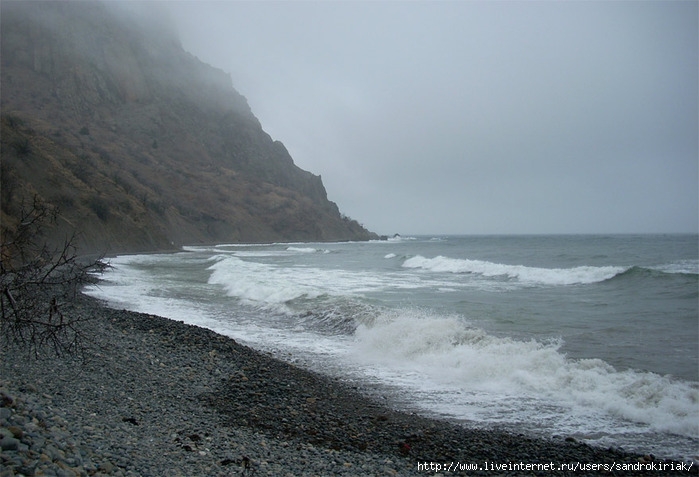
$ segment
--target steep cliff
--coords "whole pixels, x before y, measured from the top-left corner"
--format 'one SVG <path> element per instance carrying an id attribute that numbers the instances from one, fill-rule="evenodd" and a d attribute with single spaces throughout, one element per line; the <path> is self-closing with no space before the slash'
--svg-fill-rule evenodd
<path id="1" fill-rule="evenodd" d="M 62 210 L 54 239 L 73 230 L 80 232 L 80 245 L 86 250 L 103 252 L 153 250 L 204 242 L 233 242 L 362 240 L 376 237 L 356 222 L 341 215 L 335 203 L 329 201 L 320 177 L 298 168 L 281 142 L 272 140 L 252 113 L 245 98 L 235 91 L 228 74 L 203 63 L 183 50 L 176 35 L 156 16 L 135 16 L 98 2 L 1 2 L 1 88 L 2 132 L 1 167 L 2 227 L 15 225 L 22 200 L 37 195 Z"/>

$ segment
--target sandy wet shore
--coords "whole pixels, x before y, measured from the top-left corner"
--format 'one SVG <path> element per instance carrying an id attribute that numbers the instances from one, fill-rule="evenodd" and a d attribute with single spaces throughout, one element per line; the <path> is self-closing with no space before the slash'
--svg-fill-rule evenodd
<path id="1" fill-rule="evenodd" d="M 91 318 L 85 325 L 87 349 L 84 358 L 69 356 L 28 360 L 19 350 L 0 350 L 0 427 L 1 439 L 0 476 L 25 475 L 233 476 L 238 475 L 307 476 L 357 475 L 676 475 L 697 474 L 697 468 L 676 470 L 680 463 L 596 448 L 562 438 L 556 441 L 532 439 L 522 435 L 470 429 L 393 410 L 344 383 L 287 364 L 205 329 L 150 315 L 109 309 L 86 296 L 73 303 L 74 312 Z M 596 470 L 570 470 L 563 467 L 577 465 Z"/>

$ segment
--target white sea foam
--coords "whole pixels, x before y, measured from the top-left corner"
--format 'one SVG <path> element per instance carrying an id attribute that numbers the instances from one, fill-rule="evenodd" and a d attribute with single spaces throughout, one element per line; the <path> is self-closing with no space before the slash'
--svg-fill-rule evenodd
<path id="1" fill-rule="evenodd" d="M 228 296 L 235 297 L 249 304 L 260 305 L 282 305 L 286 302 L 302 296 L 315 297 L 320 295 L 321 291 L 311 284 L 305 284 L 297 280 L 290 280 L 290 270 L 279 269 L 267 264 L 248 261 L 235 257 L 228 257 L 218 261 L 208 268 L 211 272 L 209 283 L 223 286 Z"/>
<path id="2" fill-rule="evenodd" d="M 104 282 L 94 285 L 90 285 L 84 288 L 83 292 L 91 296 L 102 299 L 108 299 L 112 303 L 127 308 L 140 311 L 139 307 L 144 295 L 152 294 L 157 289 L 148 273 L 129 265 L 155 263 L 163 259 L 161 255 L 135 255 L 133 256 L 117 256 L 109 260 L 111 268 L 102 278 Z"/>
<path id="3" fill-rule="evenodd" d="M 512 414 L 532 415 L 531 406 L 558 409 L 560 414 L 573 413 L 574 428 L 595 432 L 604 430 L 610 417 L 659 431 L 699 438 L 699 408 L 699 390 L 696 385 L 647 372 L 618 371 L 600 359 L 572 360 L 560 352 L 561 340 L 542 342 L 534 340 L 525 341 L 491 335 L 480 329 L 471 327 L 457 317 L 436 316 L 414 310 L 384 315 L 373 323 L 360 325 L 356 332 L 355 353 L 358 360 L 395 371 L 396 380 L 411 379 L 421 388 L 438 387 L 468 396 L 458 400 L 450 399 L 448 407 L 459 407 L 469 398 L 471 411 L 461 408 L 455 413 L 463 415 L 482 412 Z M 601 412 L 608 415 L 596 430 L 590 417 Z M 499 400 L 505 407 L 493 410 Z"/>
<path id="4" fill-rule="evenodd" d="M 666 273 L 678 274 L 676 273 L 699 275 L 699 260 L 683 260 L 674 262 L 650 268 L 652 269 Z"/>
<path id="5" fill-rule="evenodd" d="M 488 277 L 505 277 L 518 280 L 524 283 L 542 285 L 566 285 L 595 283 L 609 279 L 624 271 L 624 268 L 609 266 L 601 267 L 583 266 L 565 269 L 559 268 L 543 268 L 501 264 L 478 260 L 458 259 L 441 256 L 429 258 L 418 255 L 405 260 L 402 267 L 414 269 L 421 269 L 433 272 L 440 272 L 462 274 L 470 273 Z"/>
<path id="6" fill-rule="evenodd" d="M 291 252 L 306 253 L 314 253 L 324 251 L 311 247 L 300 247 L 290 246 L 286 248 L 286 250 Z"/>
<path id="7" fill-rule="evenodd" d="M 285 304 L 293 300 L 303 298 L 312 299 L 324 295 L 345 296 L 360 295 L 389 285 L 396 286 L 388 277 L 370 273 L 310 267 L 281 267 L 242 259 L 237 256 L 221 256 L 209 269 L 211 273 L 208 283 L 222 286 L 228 296 L 237 298 L 248 305 L 271 307 L 281 311 L 287 310 Z M 402 286 L 412 286 L 409 281 Z"/>

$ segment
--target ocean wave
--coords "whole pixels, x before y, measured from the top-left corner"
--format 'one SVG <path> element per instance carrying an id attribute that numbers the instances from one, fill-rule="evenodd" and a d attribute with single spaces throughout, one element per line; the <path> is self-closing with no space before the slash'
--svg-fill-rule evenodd
<path id="1" fill-rule="evenodd" d="M 227 296 L 239 299 L 243 303 L 254 306 L 268 308 L 287 313 L 295 313 L 291 306 L 295 300 L 308 299 L 312 300 L 325 295 L 340 297 L 360 295 L 387 286 L 391 281 L 380 275 L 345 270 L 314 268 L 316 267 L 279 267 L 271 264 L 245 260 L 239 255 L 231 256 L 219 255 L 207 269 L 210 273 L 207 283 L 223 287 Z"/>
<path id="2" fill-rule="evenodd" d="M 433 272 L 438 272 L 462 274 L 470 273 L 488 277 L 504 277 L 525 283 L 543 285 L 567 285 L 596 283 L 607 280 L 625 271 L 624 267 L 606 266 L 602 267 L 584 266 L 564 269 L 560 268 L 543 268 L 501 264 L 478 260 L 457 259 L 441 256 L 429 258 L 418 255 L 405 260 L 403 264 L 405 268 L 421 269 Z"/>
<path id="3" fill-rule="evenodd" d="M 355 351 L 357 359 L 396 370 L 401 376 L 420 375 L 420 386 L 446 386 L 470 396 L 480 395 L 485 401 L 473 405 L 491 407 L 499 400 L 519 402 L 535 402 L 561 409 L 563 415 L 571 413 L 581 422 L 600 412 L 617 419 L 650 427 L 656 431 L 673 433 L 694 438 L 699 437 L 699 408 L 699 387 L 695 384 L 652 373 L 631 370 L 619 371 L 600 359 L 570 359 L 560 351 L 562 340 L 552 339 L 547 341 L 525 340 L 494 336 L 481 329 L 472 327 L 458 317 L 438 316 L 417 310 L 403 310 L 381 316 L 374 321 L 360 324 L 355 333 Z M 516 413 L 530 414 L 532 409 L 519 409 Z"/>
<path id="4" fill-rule="evenodd" d="M 376 307 L 359 300 L 348 297 L 326 296 L 311 300 L 300 299 L 293 304 L 304 311 L 294 316 L 294 322 L 297 330 L 309 331 L 322 334 L 339 335 L 352 335 L 356 329 L 359 323 L 365 323 L 371 320 L 379 311 Z"/>
<path id="5" fill-rule="evenodd" d="M 311 247 L 302 247 L 290 246 L 286 248 L 287 251 L 301 253 L 329 253 L 330 251 L 326 249 L 319 249 Z"/>
<path id="6" fill-rule="evenodd" d="M 678 263 L 649 267 L 635 266 L 629 268 L 613 277 L 612 280 L 643 279 L 670 279 L 674 277 L 684 276 L 691 280 L 699 278 L 699 274 L 693 272 L 691 263 L 689 266 Z"/>
<path id="7" fill-rule="evenodd" d="M 287 302 L 302 296 L 316 297 L 321 293 L 316 287 L 303 284 L 289 278 L 288 270 L 278 269 L 268 264 L 246 261 L 239 258 L 229 256 L 218 260 L 207 269 L 212 271 L 207 283 L 222 286 L 228 296 L 237 298 L 248 304 L 260 306 L 282 305 Z"/>
<path id="8" fill-rule="evenodd" d="M 648 268 L 661 272 L 670 274 L 699 275 L 699 260 L 691 260 L 683 260 Z"/>

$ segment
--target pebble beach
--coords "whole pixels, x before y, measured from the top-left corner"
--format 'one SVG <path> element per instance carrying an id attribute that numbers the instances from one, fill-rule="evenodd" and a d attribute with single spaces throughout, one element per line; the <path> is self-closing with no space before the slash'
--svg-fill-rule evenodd
<path id="1" fill-rule="evenodd" d="M 598 449 L 565 437 L 547 440 L 489 430 L 472 429 L 394 409 L 349 384 L 293 366 L 208 330 L 152 315 L 109 309 L 90 297 L 80 296 L 68 308 L 86 319 L 82 324 L 85 348 L 82 354 L 57 356 L 46 353 L 34 358 L 20 349 L 0 349 L 0 476 L 330 476 L 535 475 L 697 475 L 697 465 L 663 460 L 662 456 L 628 454 L 619 449 Z"/>

